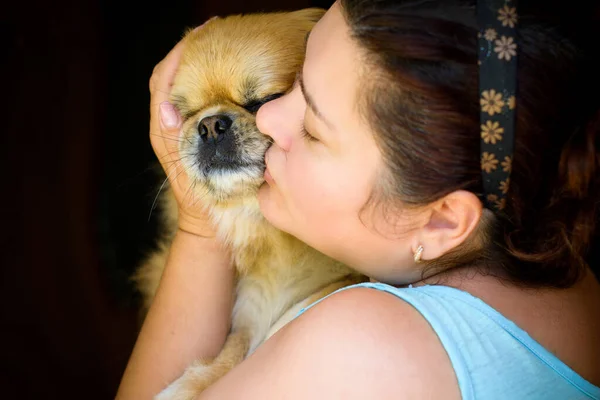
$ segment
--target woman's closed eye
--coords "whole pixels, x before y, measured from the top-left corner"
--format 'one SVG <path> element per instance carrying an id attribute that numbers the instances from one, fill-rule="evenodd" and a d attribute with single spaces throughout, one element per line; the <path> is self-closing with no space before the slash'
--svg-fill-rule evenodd
<path id="1" fill-rule="evenodd" d="M 305 125 L 303 123 L 301 126 L 301 131 L 302 137 L 308 141 L 313 142 L 317 142 L 318 140 L 318 139 L 309 133 L 306 129 Z"/>

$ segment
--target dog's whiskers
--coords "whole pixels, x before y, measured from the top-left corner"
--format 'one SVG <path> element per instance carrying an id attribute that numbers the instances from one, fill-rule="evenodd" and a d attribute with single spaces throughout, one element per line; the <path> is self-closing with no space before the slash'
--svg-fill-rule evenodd
<path id="1" fill-rule="evenodd" d="M 168 137 L 163 135 L 155 134 L 150 134 L 153 136 L 159 137 L 165 139 L 180 142 L 178 143 L 182 143 L 183 141 L 182 139 L 173 137 Z M 191 144 L 189 141 L 189 140 L 186 141 Z"/>
<path id="2" fill-rule="evenodd" d="M 150 221 L 152 214 L 155 208 L 156 203 L 161 192 L 169 178 L 168 179 L 168 175 L 164 180 L 159 189 L 158 192 L 155 197 L 150 210 L 148 218 L 148 222 Z"/>
<path id="3" fill-rule="evenodd" d="M 162 191 L 169 179 L 171 174 L 174 172 L 177 172 L 177 166 L 173 167 L 171 172 L 167 174 L 167 176 L 164 180 L 159 189 L 157 194 L 156 195 L 152 204 L 150 212 L 148 217 L 148 221 L 150 221 L 151 217 L 156 205 L 158 199 Z M 182 167 L 181 170 L 176 174 L 175 179 L 185 170 Z M 181 159 L 177 160 L 174 160 L 170 163 L 174 164 L 176 162 L 180 162 Z"/>
<path id="4" fill-rule="evenodd" d="M 180 154 L 180 152 L 178 151 L 174 151 L 165 154 L 159 158 L 159 161 L 161 161 L 166 158 L 174 154 Z M 181 157 L 178 159 L 180 160 L 183 158 Z"/>
<path id="5" fill-rule="evenodd" d="M 167 161 L 164 162 L 165 167 L 169 167 L 173 165 L 174 164 L 179 162 L 179 163 L 186 158 L 190 157 L 190 155 L 185 155 L 187 156 L 180 157 L 180 158 Z"/>
<path id="6" fill-rule="evenodd" d="M 196 188 L 197 183 L 198 185 L 198 181 L 196 180 L 193 181 L 192 194 L 192 202 L 193 200 L 192 206 L 194 206 L 200 201 L 209 195 L 209 191 L 208 191 L 205 186 L 203 193 L 201 194 L 197 193 Z M 198 199 L 194 199 L 194 195 L 196 194 L 200 194 L 199 195 Z"/>

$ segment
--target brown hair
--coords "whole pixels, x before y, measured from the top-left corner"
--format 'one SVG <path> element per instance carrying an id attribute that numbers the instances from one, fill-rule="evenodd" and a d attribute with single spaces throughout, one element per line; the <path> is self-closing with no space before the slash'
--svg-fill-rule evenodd
<path id="1" fill-rule="evenodd" d="M 592 32 L 594 23 L 586 23 L 585 17 L 594 14 L 583 9 L 575 23 L 570 23 L 563 8 L 556 14 L 547 1 L 537 8 L 531 1 L 519 7 L 517 124 L 515 149 L 510 188 L 505 209 L 479 228 L 477 244 L 470 243 L 435 261 L 434 266 L 441 269 L 471 265 L 483 266 L 515 282 L 531 286 L 567 287 L 575 283 L 587 265 L 584 258 L 594 232 L 600 192 L 598 134 L 600 130 L 600 80 L 597 76 L 597 32 Z M 482 196 L 477 49 L 477 25 L 474 1 L 447 0 L 440 2 L 421 0 L 342 0 L 342 9 L 354 39 L 364 53 L 364 72 L 359 94 L 361 114 L 373 129 L 387 168 L 387 179 L 382 188 L 383 198 L 399 199 L 404 206 L 420 206 L 437 200 L 454 191 L 464 189 Z M 559 24 L 555 14 L 563 17 Z"/>

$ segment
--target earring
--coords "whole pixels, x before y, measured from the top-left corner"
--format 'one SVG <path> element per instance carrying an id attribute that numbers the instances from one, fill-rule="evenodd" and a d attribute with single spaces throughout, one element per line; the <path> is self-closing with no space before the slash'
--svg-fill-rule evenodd
<path id="1" fill-rule="evenodd" d="M 421 257 L 424 250 L 424 246 L 420 245 L 419 246 L 415 252 L 414 255 L 414 262 L 418 264 L 419 263 L 421 262 Z"/>

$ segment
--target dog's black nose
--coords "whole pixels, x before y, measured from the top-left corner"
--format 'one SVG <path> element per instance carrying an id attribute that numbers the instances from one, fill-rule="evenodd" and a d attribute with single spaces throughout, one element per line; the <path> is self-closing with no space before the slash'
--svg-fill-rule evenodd
<path id="1" fill-rule="evenodd" d="M 198 126 L 198 130 L 203 141 L 206 142 L 211 142 L 215 143 L 219 142 L 223 139 L 224 135 L 230 128 L 232 124 L 232 119 L 225 115 L 216 115 L 214 116 L 206 117 L 201 120 Z"/>

